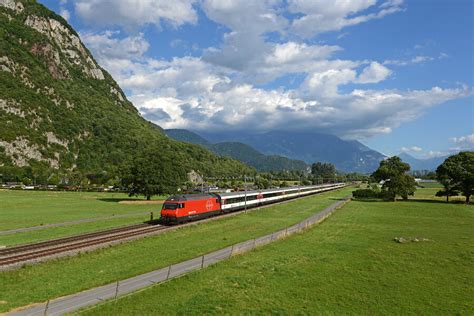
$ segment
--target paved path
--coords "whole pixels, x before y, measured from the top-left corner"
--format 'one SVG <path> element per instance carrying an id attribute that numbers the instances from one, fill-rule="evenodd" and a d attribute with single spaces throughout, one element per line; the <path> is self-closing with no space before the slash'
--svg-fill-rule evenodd
<path id="1" fill-rule="evenodd" d="M 94 222 L 111 219 L 120 218 L 130 217 L 142 215 L 149 215 L 151 212 L 146 212 L 144 213 L 140 213 L 126 214 L 110 216 L 101 217 L 95 218 L 91 218 L 65 222 L 48 224 L 45 225 L 28 227 L 9 230 L 0 231 L 0 235 L 7 235 L 17 233 L 32 231 L 64 226 L 75 225 L 85 223 Z"/>
<path id="2" fill-rule="evenodd" d="M 215 263 L 229 258 L 233 255 L 246 252 L 258 246 L 262 246 L 280 238 L 296 233 L 322 221 L 329 216 L 338 208 L 351 199 L 348 197 L 333 204 L 322 211 L 317 213 L 306 219 L 292 226 L 264 236 L 239 243 L 220 250 L 167 267 L 107 285 L 49 301 L 45 303 L 37 304 L 26 309 L 15 312 L 9 313 L 9 315 L 60 315 L 73 312 L 81 308 L 99 303 L 109 299 L 113 299 L 152 285 L 158 283 L 166 281 L 192 271 L 204 268 Z"/>

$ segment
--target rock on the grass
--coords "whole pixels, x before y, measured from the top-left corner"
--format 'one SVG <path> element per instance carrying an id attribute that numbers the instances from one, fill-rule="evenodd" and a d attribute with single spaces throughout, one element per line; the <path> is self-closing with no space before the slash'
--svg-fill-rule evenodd
<path id="1" fill-rule="evenodd" d="M 408 241 L 403 237 L 395 237 L 394 240 L 399 243 L 404 243 Z"/>
<path id="2" fill-rule="evenodd" d="M 430 240 L 426 238 L 414 237 L 395 237 L 394 240 L 395 241 L 398 243 L 418 242 L 423 241 L 430 241 Z"/>

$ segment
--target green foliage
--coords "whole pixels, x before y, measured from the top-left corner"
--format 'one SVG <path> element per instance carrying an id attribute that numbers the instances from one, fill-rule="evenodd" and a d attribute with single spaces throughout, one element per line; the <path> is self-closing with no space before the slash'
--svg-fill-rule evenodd
<path id="1" fill-rule="evenodd" d="M 182 167 L 179 160 L 175 160 L 163 155 L 160 149 L 155 147 L 148 147 L 137 152 L 129 166 L 123 170 L 122 179 L 123 185 L 129 189 L 130 195 L 144 195 L 149 200 L 152 195 L 168 194 L 176 192 L 179 187 L 186 181 L 186 172 Z"/>
<path id="2" fill-rule="evenodd" d="M 445 189 L 437 191 L 435 195 L 435 196 L 440 197 L 446 197 L 446 202 L 449 202 L 449 197 L 452 196 L 457 196 L 459 195 L 459 191 L 455 189 L 451 188 L 445 188 Z"/>
<path id="3" fill-rule="evenodd" d="M 416 189 L 416 183 L 413 177 L 406 173 L 410 170 L 410 166 L 402 161 L 399 157 L 394 156 L 380 162 L 380 166 L 371 176 L 377 181 L 384 181 L 382 188 L 382 194 L 385 199 L 395 201 L 397 196 L 401 196 L 405 201 L 409 195 L 413 195 Z"/>
<path id="4" fill-rule="evenodd" d="M 362 174 L 354 172 L 353 173 L 349 173 L 345 174 L 345 177 L 350 181 L 367 181 L 369 180 L 369 176 Z"/>
<path id="5" fill-rule="evenodd" d="M 336 169 L 334 165 L 330 163 L 325 163 L 317 162 L 312 164 L 311 169 L 311 174 L 316 178 L 330 179 L 335 177 L 336 171 Z"/>
<path id="6" fill-rule="evenodd" d="M 260 176 L 257 176 L 255 179 L 254 185 L 259 189 L 267 189 L 271 187 L 271 182 L 267 179 L 264 178 Z"/>
<path id="7" fill-rule="evenodd" d="M 381 197 L 380 192 L 378 192 L 372 189 L 359 189 L 352 192 L 353 197 L 357 199 L 364 199 L 379 198 Z"/>
<path id="8" fill-rule="evenodd" d="M 456 155 L 450 156 L 437 168 L 436 172 L 438 181 L 444 186 L 444 190 L 437 193 L 437 196 L 441 195 L 447 197 L 447 201 L 449 200 L 449 196 L 453 196 L 460 192 L 466 197 L 466 203 L 468 204 L 470 200 L 470 196 L 474 193 L 474 152 L 461 152 Z"/>

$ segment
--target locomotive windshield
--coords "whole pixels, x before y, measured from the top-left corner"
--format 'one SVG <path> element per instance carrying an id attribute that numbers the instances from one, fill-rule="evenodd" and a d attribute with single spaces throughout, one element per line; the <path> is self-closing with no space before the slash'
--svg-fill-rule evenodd
<path id="1" fill-rule="evenodd" d="M 163 205 L 163 209 L 174 210 L 178 208 L 178 204 L 166 203 Z"/>

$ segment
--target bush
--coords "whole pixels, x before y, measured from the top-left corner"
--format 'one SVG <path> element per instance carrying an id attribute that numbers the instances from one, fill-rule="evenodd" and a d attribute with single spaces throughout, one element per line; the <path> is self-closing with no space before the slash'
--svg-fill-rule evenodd
<path id="1" fill-rule="evenodd" d="M 355 191 L 353 191 L 353 197 L 357 199 L 382 199 L 388 201 L 394 200 L 394 196 L 392 192 L 386 190 L 372 189 L 359 189 Z"/>
<path id="2" fill-rule="evenodd" d="M 380 198 L 381 193 L 371 189 L 359 189 L 352 192 L 354 198 L 360 199 L 367 198 Z"/>

